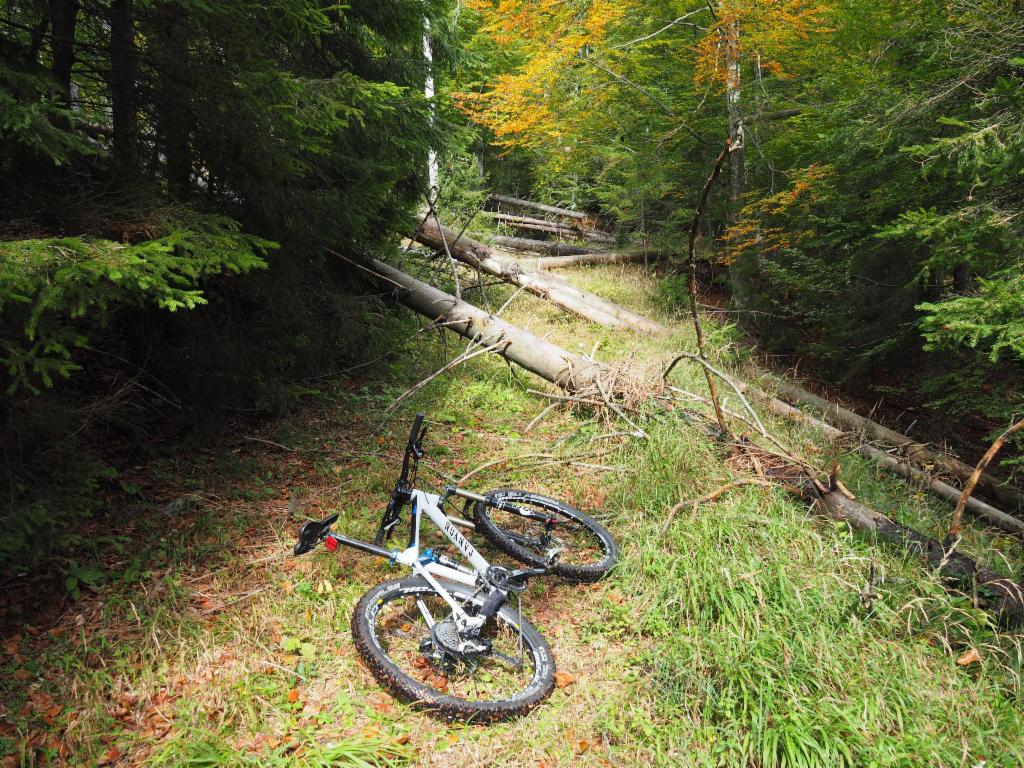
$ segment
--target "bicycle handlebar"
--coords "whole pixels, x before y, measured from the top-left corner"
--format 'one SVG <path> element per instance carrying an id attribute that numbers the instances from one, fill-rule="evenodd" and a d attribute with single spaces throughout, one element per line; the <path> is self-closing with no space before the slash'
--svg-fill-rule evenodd
<path id="1" fill-rule="evenodd" d="M 416 442 L 420 435 L 420 429 L 425 418 L 425 414 L 421 412 L 417 412 L 410 432 L 409 441 L 408 445 L 412 445 Z"/>

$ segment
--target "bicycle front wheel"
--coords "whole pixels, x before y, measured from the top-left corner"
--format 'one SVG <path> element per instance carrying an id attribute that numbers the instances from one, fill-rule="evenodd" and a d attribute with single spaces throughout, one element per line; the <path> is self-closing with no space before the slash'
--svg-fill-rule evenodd
<path id="1" fill-rule="evenodd" d="M 365 594 L 357 605 L 351 622 L 356 648 L 378 682 L 400 698 L 427 709 L 443 719 L 487 723 L 525 715 L 550 695 L 554 687 L 555 669 L 549 646 L 537 631 L 508 606 L 503 607 L 475 639 L 486 649 L 472 654 L 452 653 L 447 649 L 458 642 L 450 607 L 423 578 L 414 577 L 382 583 Z M 468 614 L 475 614 L 486 598 L 460 585 L 445 583 L 444 587 Z"/>
<path id="2" fill-rule="evenodd" d="M 558 560 L 551 568 L 551 573 L 575 582 L 595 582 L 604 576 L 617 562 L 617 546 L 611 534 L 596 520 L 568 504 L 536 493 L 512 489 L 498 489 L 484 494 L 490 501 L 511 503 L 528 515 L 524 516 L 514 511 L 500 510 L 481 502 L 475 503 L 474 512 L 478 530 L 495 546 L 518 561 L 535 566 L 546 566 L 551 553 L 558 549 Z"/>

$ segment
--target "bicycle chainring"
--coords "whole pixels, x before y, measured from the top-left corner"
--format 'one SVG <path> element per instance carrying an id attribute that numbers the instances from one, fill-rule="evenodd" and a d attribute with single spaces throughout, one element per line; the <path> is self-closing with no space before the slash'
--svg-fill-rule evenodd
<path id="1" fill-rule="evenodd" d="M 525 590 L 526 586 L 525 582 L 511 580 L 512 572 L 510 569 L 500 566 L 492 566 L 487 569 L 485 576 L 487 582 L 494 588 L 508 592 L 521 592 Z"/>

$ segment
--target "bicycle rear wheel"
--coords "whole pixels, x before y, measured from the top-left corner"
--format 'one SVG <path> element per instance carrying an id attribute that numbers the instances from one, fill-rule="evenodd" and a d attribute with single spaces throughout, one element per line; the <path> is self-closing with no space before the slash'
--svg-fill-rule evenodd
<path id="1" fill-rule="evenodd" d="M 617 546 L 611 534 L 592 517 L 561 501 L 528 491 L 498 488 L 483 495 L 496 502 L 508 502 L 532 514 L 529 518 L 477 502 L 473 508 L 478 530 L 495 546 L 518 561 L 535 566 L 546 566 L 550 552 L 560 548 L 559 560 L 551 567 L 551 573 L 575 582 L 594 582 L 603 577 L 617 562 Z"/>
<path id="2" fill-rule="evenodd" d="M 486 723 L 524 715 L 546 699 L 554 688 L 555 668 L 550 649 L 539 633 L 508 606 L 503 607 L 480 633 L 489 651 L 469 656 L 447 653 L 442 645 L 453 638 L 452 609 L 422 577 L 412 577 L 379 584 L 364 595 L 357 605 L 351 622 L 356 648 L 379 683 L 399 697 L 427 709 L 440 718 Z M 469 614 L 474 614 L 486 598 L 460 585 L 445 583 L 444 587 Z"/>

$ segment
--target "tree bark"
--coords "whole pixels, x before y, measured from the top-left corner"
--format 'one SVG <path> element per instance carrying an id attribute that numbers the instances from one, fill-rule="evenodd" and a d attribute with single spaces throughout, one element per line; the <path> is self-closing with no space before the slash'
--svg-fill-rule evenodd
<path id="1" fill-rule="evenodd" d="M 615 238 L 605 233 L 587 229 L 580 226 L 566 225 L 535 218 L 488 211 L 482 211 L 481 213 L 500 222 L 510 224 L 519 228 L 546 232 L 560 235 L 564 237 L 586 239 L 597 242 L 613 243 Z"/>
<path id="2" fill-rule="evenodd" d="M 428 217 L 416 234 L 416 240 L 438 251 L 446 250 L 454 258 L 472 267 L 499 278 L 551 302 L 563 309 L 600 324 L 647 333 L 658 333 L 667 330 L 660 324 L 595 295 L 577 288 L 556 277 L 529 270 L 517 263 L 501 259 L 486 245 L 441 225 L 432 217 Z"/>
<path id="3" fill-rule="evenodd" d="M 75 58 L 75 37 L 77 24 L 78 4 L 73 0 L 49 0 L 50 21 L 52 30 L 52 70 L 60 90 L 61 97 L 67 107 L 72 107 L 72 70 Z"/>
<path id="4" fill-rule="evenodd" d="M 740 24 L 737 19 L 731 23 L 723 35 L 726 54 L 727 78 L 726 89 L 730 145 L 729 151 L 730 165 L 730 186 L 731 216 L 734 221 L 739 219 L 742 199 L 745 192 L 745 184 L 746 180 L 744 150 L 745 133 L 741 110 Z"/>
<path id="5" fill-rule="evenodd" d="M 137 165 L 137 120 L 135 48 L 134 0 L 112 0 L 110 10 L 110 39 L 111 89 L 113 140 L 113 155 L 115 164 L 122 175 L 133 175 Z"/>
<path id="6" fill-rule="evenodd" d="M 414 278 L 383 262 L 372 260 L 369 266 L 383 278 L 382 285 L 395 290 L 396 298 L 404 305 L 433 321 L 444 323 L 444 327 L 465 337 L 491 344 L 504 341 L 495 352 L 570 393 L 595 386 L 598 375 L 604 371 L 603 366 L 566 350 L 489 314 L 485 311 Z"/>
<path id="7" fill-rule="evenodd" d="M 917 484 L 953 505 L 957 504 L 962 493 L 951 486 L 871 445 L 862 444 L 857 447 L 858 453 L 894 473 Z M 757 400 L 772 413 L 819 429 L 827 436 L 834 439 L 844 436 L 843 431 L 749 385 L 741 385 L 745 393 Z M 1024 535 L 1024 522 L 975 498 L 971 498 L 965 504 L 965 508 L 974 515 L 985 520 L 1006 531 Z"/>
<path id="8" fill-rule="evenodd" d="M 193 119 L 187 65 L 189 33 L 187 16 L 180 6 L 170 4 L 157 8 L 159 33 L 155 47 L 156 68 L 159 79 L 157 84 L 158 130 L 165 159 L 165 173 L 170 191 L 178 198 L 187 197 L 191 190 L 192 165 L 190 139 Z"/>
<path id="9" fill-rule="evenodd" d="M 617 251 L 599 252 L 592 252 L 574 255 L 543 257 L 538 257 L 534 259 L 520 259 L 520 263 L 530 266 L 542 271 L 589 265 L 608 265 L 622 263 L 643 263 L 649 258 L 658 258 L 661 252 L 657 250 L 630 249 Z"/>
<path id="10" fill-rule="evenodd" d="M 548 213 L 567 217 L 580 220 L 587 219 L 587 214 L 567 209 L 521 199 L 499 194 L 491 194 L 489 198 L 493 201 L 519 207 L 542 211 Z"/>
<path id="11" fill-rule="evenodd" d="M 593 247 L 577 246 L 555 241 L 543 241 L 526 238 L 503 236 L 494 236 L 490 242 L 497 246 L 521 251 L 545 253 L 556 255 L 580 255 L 601 252 Z"/>
<path id="12" fill-rule="evenodd" d="M 830 420 L 841 424 L 849 429 L 862 431 L 871 438 L 890 444 L 901 449 L 909 459 L 931 464 L 961 479 L 965 482 L 970 478 L 974 468 L 941 452 L 935 451 L 903 434 L 896 432 L 813 394 L 789 382 L 781 382 L 778 387 L 779 392 L 792 401 L 815 408 Z M 984 472 L 979 479 L 978 486 L 984 493 L 1013 511 L 1024 509 L 1024 493 Z"/>

